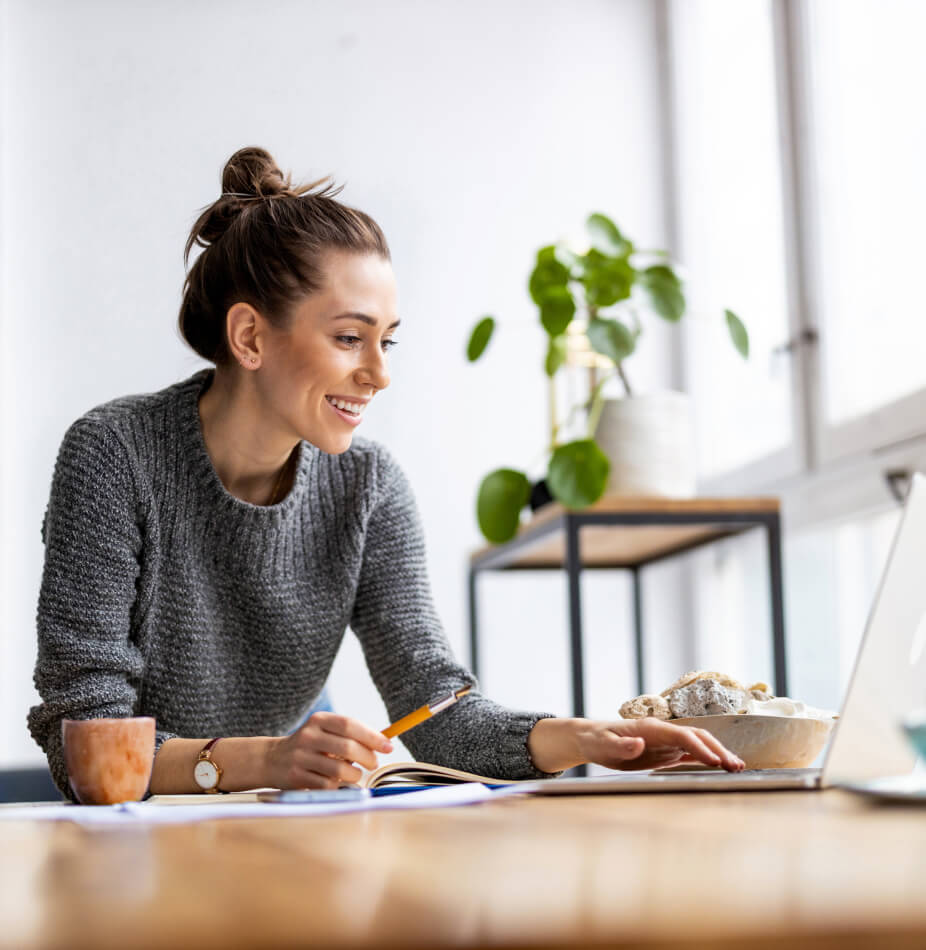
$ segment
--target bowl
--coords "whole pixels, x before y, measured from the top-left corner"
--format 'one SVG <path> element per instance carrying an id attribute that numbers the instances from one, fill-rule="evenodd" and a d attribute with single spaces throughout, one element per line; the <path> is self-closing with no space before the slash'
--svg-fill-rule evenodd
<path id="1" fill-rule="evenodd" d="M 903 729 L 911 745 L 916 753 L 922 760 L 926 761 L 926 710 L 919 710 L 906 717 L 902 723 Z"/>
<path id="2" fill-rule="evenodd" d="M 712 734 L 725 746 L 744 761 L 748 769 L 801 768 L 809 766 L 817 757 L 823 748 L 836 721 L 801 717 L 770 716 L 746 714 L 721 714 L 670 720 L 673 724 L 704 729 Z"/>

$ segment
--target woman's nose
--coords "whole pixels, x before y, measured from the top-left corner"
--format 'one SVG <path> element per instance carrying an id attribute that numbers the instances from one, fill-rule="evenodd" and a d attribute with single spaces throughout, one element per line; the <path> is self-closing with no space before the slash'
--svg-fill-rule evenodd
<path id="1" fill-rule="evenodd" d="M 373 386 L 377 390 L 381 390 L 387 388 L 390 382 L 390 378 L 385 353 L 380 349 L 377 355 L 372 357 L 359 372 L 362 380 L 366 383 Z"/>

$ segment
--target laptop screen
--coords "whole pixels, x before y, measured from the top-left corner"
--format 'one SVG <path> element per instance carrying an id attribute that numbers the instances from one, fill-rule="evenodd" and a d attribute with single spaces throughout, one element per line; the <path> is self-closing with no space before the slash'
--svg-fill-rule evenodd
<path id="1" fill-rule="evenodd" d="M 915 474 L 869 617 L 840 715 L 823 764 L 823 784 L 827 784 L 911 773 L 916 760 L 899 724 L 912 710 L 926 707 L 926 476 Z"/>

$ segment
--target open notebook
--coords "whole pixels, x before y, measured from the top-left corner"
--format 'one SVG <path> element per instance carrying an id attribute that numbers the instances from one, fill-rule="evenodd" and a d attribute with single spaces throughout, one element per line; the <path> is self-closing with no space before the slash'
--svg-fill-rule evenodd
<path id="1" fill-rule="evenodd" d="M 477 782 L 489 785 L 506 785 L 517 784 L 517 781 L 479 775 L 443 766 L 420 762 L 396 762 L 386 764 L 366 774 L 359 784 L 363 787 L 373 789 L 387 786 L 408 785 L 448 785 L 467 782 Z"/>
<path id="2" fill-rule="evenodd" d="M 385 764 L 373 771 L 365 774 L 359 783 L 360 787 L 371 789 L 387 787 L 422 786 L 442 786 L 473 782 L 491 786 L 516 785 L 520 782 L 475 774 L 443 766 L 420 762 L 395 762 Z M 237 792 L 220 795 L 210 795 L 199 793 L 184 795 L 153 795 L 146 801 L 156 804 L 174 805 L 179 804 L 259 801 L 260 790 Z"/>

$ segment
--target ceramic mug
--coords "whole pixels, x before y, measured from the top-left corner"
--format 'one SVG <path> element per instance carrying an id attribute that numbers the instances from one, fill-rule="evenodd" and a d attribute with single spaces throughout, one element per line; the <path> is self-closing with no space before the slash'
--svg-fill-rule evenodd
<path id="1" fill-rule="evenodd" d="M 80 804 L 114 804 L 119 802 L 140 800 L 146 793 L 150 780 L 154 757 L 156 720 L 150 716 L 116 719 L 62 720 L 61 726 L 65 761 L 70 785 Z"/>

